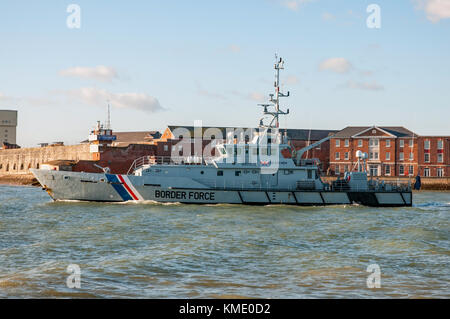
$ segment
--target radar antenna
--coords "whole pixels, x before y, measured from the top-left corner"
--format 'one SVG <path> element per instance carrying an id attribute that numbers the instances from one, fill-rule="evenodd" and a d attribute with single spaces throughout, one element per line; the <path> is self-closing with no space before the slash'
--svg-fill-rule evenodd
<path id="1" fill-rule="evenodd" d="M 105 129 L 110 130 L 111 128 L 111 124 L 110 107 L 110 102 L 111 101 L 107 100 L 108 105 L 107 110 L 107 118 L 106 125 Z"/>
<path id="2" fill-rule="evenodd" d="M 280 91 L 280 70 L 284 70 L 284 61 L 281 57 L 279 58 L 275 54 L 276 62 L 274 65 L 274 69 L 276 70 L 275 75 L 275 80 L 274 84 L 275 90 L 275 94 L 270 94 L 269 102 L 272 104 L 259 104 L 259 106 L 265 107 L 263 112 L 264 116 L 260 119 L 259 127 L 267 129 L 274 128 L 279 129 L 279 115 L 285 115 L 289 114 L 289 109 L 286 111 L 282 111 L 280 108 L 280 97 L 289 97 L 290 93 L 289 91 L 285 94 Z M 268 124 L 264 124 L 263 118 L 267 115 L 272 116 L 271 120 Z M 267 108 L 272 107 L 275 109 L 271 111 Z"/>

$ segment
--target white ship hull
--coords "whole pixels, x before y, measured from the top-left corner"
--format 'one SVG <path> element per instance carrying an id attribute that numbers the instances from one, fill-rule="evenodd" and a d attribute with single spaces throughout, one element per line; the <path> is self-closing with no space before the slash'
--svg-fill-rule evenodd
<path id="1" fill-rule="evenodd" d="M 157 184 L 153 184 L 144 176 L 107 174 L 83 173 L 43 170 L 31 170 L 41 185 L 54 200 L 72 200 L 110 202 L 143 201 L 149 201 L 169 203 L 204 204 L 236 204 L 259 205 L 281 204 L 292 205 L 346 205 L 355 203 L 370 206 L 383 207 L 412 206 L 412 194 L 409 190 L 404 192 L 346 191 L 287 190 L 271 188 L 263 189 L 221 189 L 182 187 L 163 187 Z"/>

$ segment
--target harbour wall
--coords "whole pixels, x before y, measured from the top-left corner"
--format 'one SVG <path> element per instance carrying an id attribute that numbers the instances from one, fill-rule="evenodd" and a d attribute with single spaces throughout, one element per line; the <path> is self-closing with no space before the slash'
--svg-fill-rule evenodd
<path id="1" fill-rule="evenodd" d="M 104 167 L 109 167 L 112 173 L 122 174 L 126 173 L 135 159 L 144 156 L 156 155 L 158 147 L 156 145 L 138 144 L 133 144 L 123 147 L 107 147 L 101 148 L 99 152 L 91 153 L 89 144 L 78 144 L 80 145 L 60 146 L 51 146 L 34 148 L 8 149 L 0 150 L 0 175 L 19 175 L 29 173 L 29 168 L 39 168 L 44 164 L 53 161 L 61 161 L 63 160 L 76 162 L 72 169 L 74 171 L 97 172 L 102 171 L 94 166 L 94 164 Z"/>
<path id="2" fill-rule="evenodd" d="M 31 148 L 15 149 L 8 149 L 0 150 L 0 174 L 13 174 L 29 172 L 29 168 L 39 168 L 44 163 L 54 160 L 92 160 L 92 155 L 89 151 L 89 144 L 78 144 L 80 145 L 60 146 L 52 146 Z"/>

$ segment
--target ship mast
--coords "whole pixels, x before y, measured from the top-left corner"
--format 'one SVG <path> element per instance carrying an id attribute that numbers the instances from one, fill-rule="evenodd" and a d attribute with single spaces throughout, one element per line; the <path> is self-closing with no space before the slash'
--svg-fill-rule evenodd
<path id="1" fill-rule="evenodd" d="M 285 112 L 280 109 L 280 98 L 285 97 L 289 97 L 290 94 L 289 91 L 285 94 L 280 91 L 280 70 L 284 70 L 284 60 L 276 55 L 275 54 L 276 62 L 274 65 L 275 73 L 275 80 L 274 84 L 275 90 L 275 94 L 270 94 L 270 101 L 269 99 L 270 104 L 260 104 L 258 105 L 264 107 L 263 113 L 264 115 L 260 120 L 259 128 L 271 129 L 274 128 L 279 130 L 279 115 L 285 115 L 289 114 L 289 109 Z M 273 116 L 269 124 L 264 124 L 263 119 L 267 115 Z M 268 107 L 273 107 L 274 111 L 269 110 Z"/>

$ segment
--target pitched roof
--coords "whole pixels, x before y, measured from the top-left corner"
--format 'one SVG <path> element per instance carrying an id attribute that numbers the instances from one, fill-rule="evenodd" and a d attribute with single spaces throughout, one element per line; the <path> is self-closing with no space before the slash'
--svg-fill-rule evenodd
<path id="1" fill-rule="evenodd" d="M 298 140 L 313 141 L 317 141 L 322 139 L 334 133 L 339 132 L 336 130 L 331 130 L 297 129 L 287 129 L 288 138 Z M 216 128 L 221 131 L 223 137 L 227 136 L 226 135 L 227 129 L 242 130 L 245 132 L 247 130 L 253 130 L 257 133 L 258 128 L 231 127 L 202 127 L 202 134 L 208 129 L 212 128 Z M 169 125 L 168 127 L 171 132 L 178 128 L 184 128 L 188 130 L 192 136 L 194 132 L 194 126 L 179 126 Z M 280 129 L 280 133 L 284 133 L 285 129 Z"/>
<path id="2" fill-rule="evenodd" d="M 157 131 L 140 131 L 138 132 L 114 132 L 112 133 L 116 136 L 116 140 L 115 143 L 123 143 L 142 142 L 150 142 L 151 140 L 159 138 L 162 135 Z"/>
<path id="3" fill-rule="evenodd" d="M 378 128 L 385 131 L 390 134 L 394 135 L 396 137 L 413 137 L 418 135 L 411 131 L 403 127 L 379 126 L 349 126 L 335 134 L 335 138 L 350 138 L 357 134 L 372 128 Z"/>

